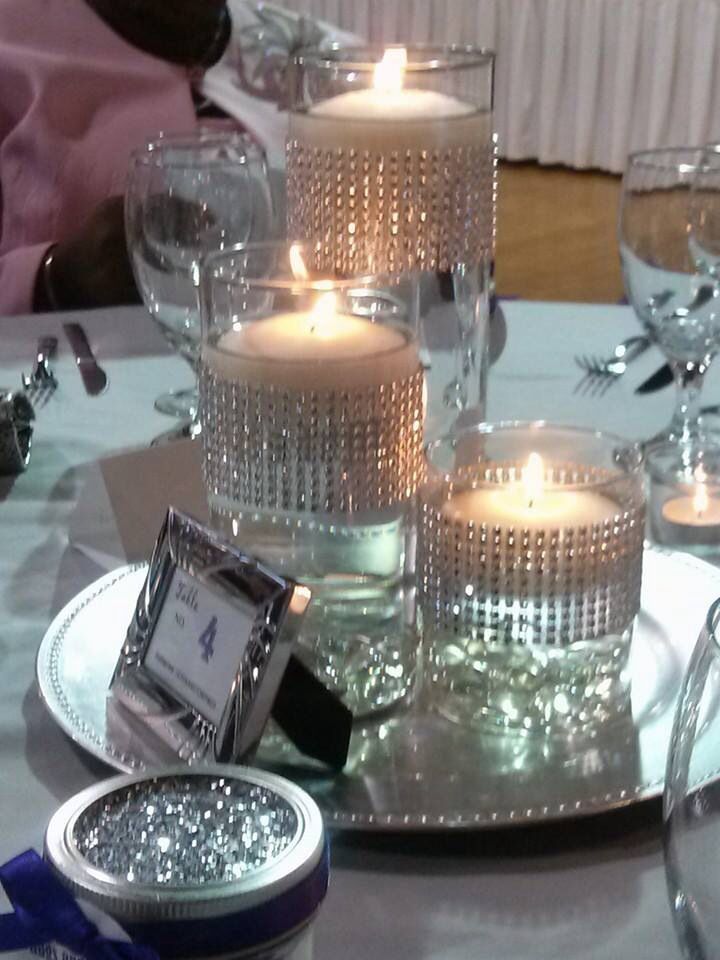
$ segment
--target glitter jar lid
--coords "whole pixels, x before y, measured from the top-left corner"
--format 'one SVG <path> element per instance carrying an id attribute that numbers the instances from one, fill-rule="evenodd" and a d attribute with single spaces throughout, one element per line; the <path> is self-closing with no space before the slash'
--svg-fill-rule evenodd
<path id="1" fill-rule="evenodd" d="M 93 904 L 118 921 L 138 941 L 157 948 L 178 938 L 171 928 L 181 928 L 182 951 L 159 949 L 161 956 L 193 955 L 187 948 L 196 925 L 205 954 L 256 945 L 284 935 L 311 919 L 327 889 L 327 858 L 322 819 L 316 804 L 304 791 L 283 778 L 258 770 L 235 766 L 215 765 L 194 769 L 184 767 L 113 778 L 85 790 L 66 802 L 51 819 L 45 836 L 45 858 L 76 897 Z"/>

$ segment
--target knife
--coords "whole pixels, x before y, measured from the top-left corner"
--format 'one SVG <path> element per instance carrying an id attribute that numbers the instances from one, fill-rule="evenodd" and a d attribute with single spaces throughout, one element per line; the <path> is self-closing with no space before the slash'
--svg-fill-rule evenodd
<path id="1" fill-rule="evenodd" d="M 666 363 L 656 371 L 639 386 L 635 389 L 635 394 L 640 395 L 653 392 L 663 388 L 673 382 L 674 376 L 669 364 Z"/>
<path id="2" fill-rule="evenodd" d="M 63 328 L 72 349 L 86 392 L 90 396 L 96 396 L 102 393 L 107 387 L 107 377 L 103 369 L 98 365 L 83 328 L 80 323 L 64 323 Z"/>

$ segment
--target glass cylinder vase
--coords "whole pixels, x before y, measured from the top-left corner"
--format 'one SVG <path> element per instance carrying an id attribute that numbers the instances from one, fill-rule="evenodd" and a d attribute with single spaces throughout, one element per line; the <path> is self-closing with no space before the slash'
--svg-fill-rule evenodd
<path id="1" fill-rule="evenodd" d="M 418 573 L 423 630 L 429 647 L 434 698 L 440 710 L 454 719 L 480 720 L 528 731 L 577 732 L 622 713 L 630 696 L 625 674 L 633 623 L 640 601 L 644 508 L 640 453 L 635 446 L 609 435 L 539 423 L 473 424 L 430 446 L 430 476 L 420 493 Z"/>
<path id="2" fill-rule="evenodd" d="M 203 274 L 203 340 L 200 369 L 201 413 L 204 475 L 212 521 L 219 530 L 277 570 L 311 586 L 313 599 L 300 642 L 314 669 L 342 694 L 355 713 L 366 713 L 389 705 L 410 692 L 414 678 L 416 635 L 405 583 L 412 529 L 411 503 L 423 474 L 423 375 L 417 343 L 397 300 L 377 278 L 328 279 L 308 270 L 308 251 L 299 245 L 262 244 L 215 255 L 207 261 Z"/>
<path id="3" fill-rule="evenodd" d="M 288 182 L 288 226 L 290 234 L 312 242 L 316 266 L 343 278 L 377 272 L 401 277 L 409 315 L 417 335 L 426 372 L 429 404 L 426 435 L 439 437 L 465 408 L 484 408 L 486 390 L 489 289 L 494 243 L 495 147 L 492 124 L 493 54 L 475 47 L 411 46 L 380 48 L 335 49 L 296 57 L 290 79 L 291 108 L 287 160 Z"/>

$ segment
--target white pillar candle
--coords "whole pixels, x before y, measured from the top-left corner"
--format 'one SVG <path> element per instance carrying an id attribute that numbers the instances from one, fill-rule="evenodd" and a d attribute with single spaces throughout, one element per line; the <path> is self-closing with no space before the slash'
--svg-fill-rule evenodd
<path id="1" fill-rule="evenodd" d="M 412 89 L 403 89 L 396 93 L 384 93 L 373 88 L 344 93 L 315 105 L 305 114 L 290 114 L 290 137 L 320 149 L 354 149 L 377 152 L 433 150 L 439 148 L 453 148 L 487 142 L 491 135 L 490 114 L 479 112 L 474 106 L 437 91 Z"/>
<path id="2" fill-rule="evenodd" d="M 452 148 L 479 143 L 487 143 L 492 134 L 490 112 L 480 110 L 474 105 L 438 91 L 412 88 L 412 78 L 404 70 L 404 50 L 390 49 L 376 69 L 374 86 L 345 92 L 314 105 L 305 113 L 291 113 L 289 131 L 291 140 L 296 139 L 320 149 L 356 149 L 375 152 L 433 150 L 437 148 Z"/>
<path id="3" fill-rule="evenodd" d="M 559 491 L 546 492 L 536 503 L 529 503 L 522 490 L 511 487 L 498 487 L 469 490 L 457 494 L 443 506 L 443 513 L 449 518 L 464 523 L 484 523 L 489 526 L 516 527 L 535 531 L 577 527 L 602 523 L 611 519 L 618 511 L 617 505 L 607 497 L 588 491 Z"/>
<path id="4" fill-rule="evenodd" d="M 548 489 L 544 479 L 544 468 L 541 458 L 536 454 L 531 454 L 519 482 L 465 490 L 454 495 L 443 505 L 441 513 L 449 519 L 463 523 L 483 523 L 489 526 L 525 528 L 534 531 L 574 528 L 601 523 L 612 519 L 618 511 L 617 505 L 608 497 L 592 490 L 564 489 L 560 486 Z"/>
<path id="5" fill-rule="evenodd" d="M 334 301 L 334 294 L 324 294 L 312 310 L 282 313 L 243 324 L 222 334 L 214 345 L 206 344 L 203 349 L 203 357 L 207 367 L 221 377 L 256 385 L 275 386 L 298 390 L 333 391 L 355 390 L 404 380 L 416 374 L 421 366 L 415 341 L 401 329 L 348 314 L 335 312 L 330 298 Z"/>

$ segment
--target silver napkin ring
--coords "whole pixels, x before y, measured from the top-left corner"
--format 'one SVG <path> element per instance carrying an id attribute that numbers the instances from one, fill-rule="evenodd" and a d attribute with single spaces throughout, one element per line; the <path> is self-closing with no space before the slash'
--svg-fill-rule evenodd
<path id="1" fill-rule="evenodd" d="M 0 475 L 6 476 L 17 474 L 25 470 L 29 463 L 33 431 L 32 421 L 36 418 L 31 402 L 24 392 L 14 392 L 6 388 L 0 388 Z"/>

